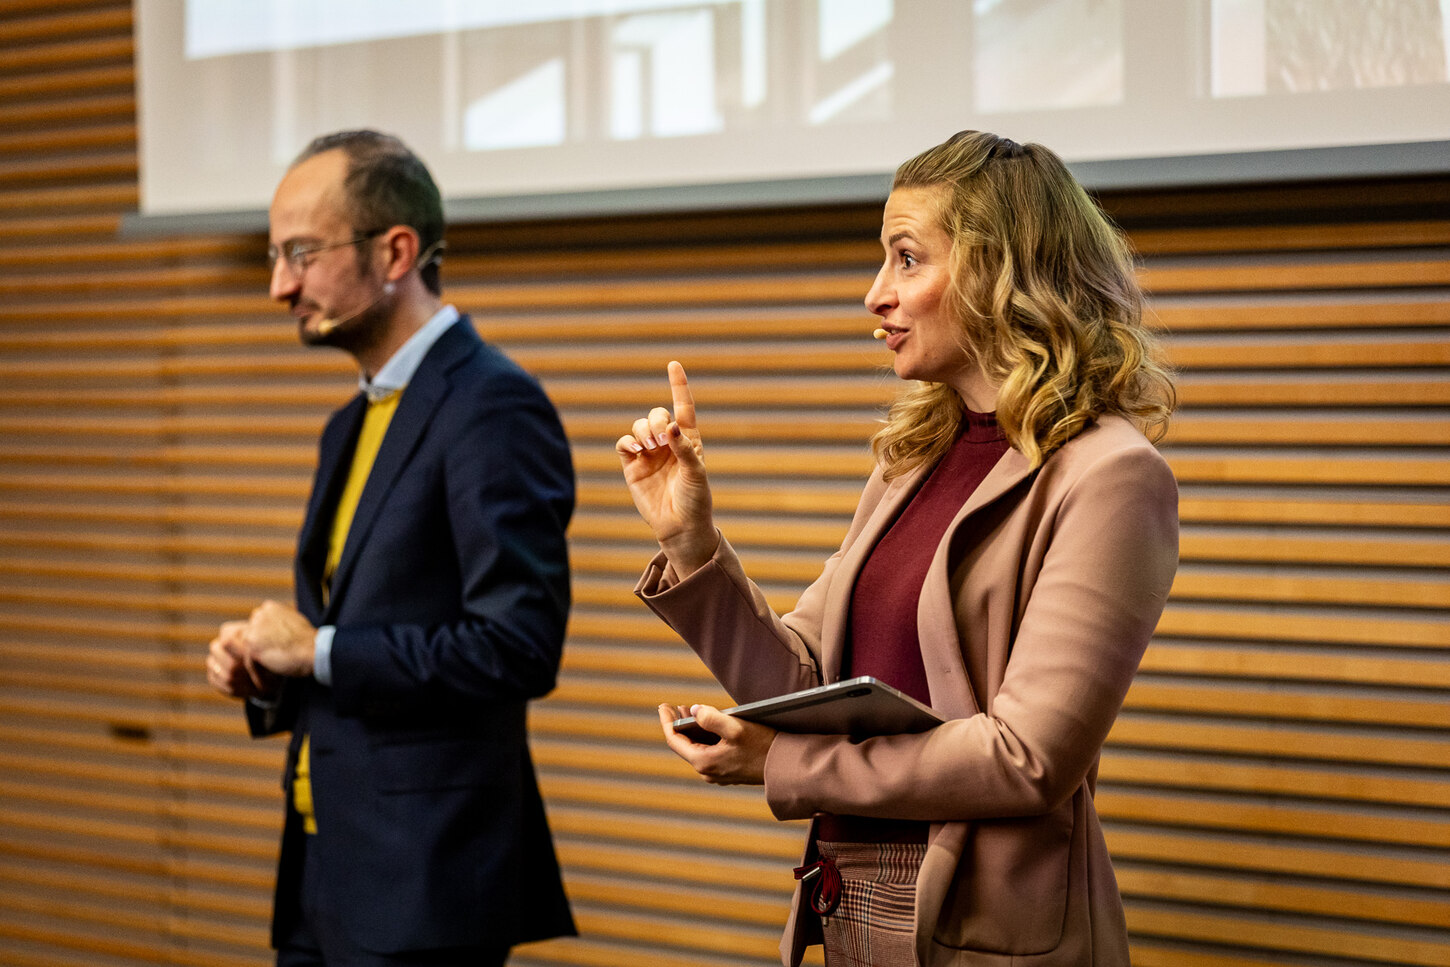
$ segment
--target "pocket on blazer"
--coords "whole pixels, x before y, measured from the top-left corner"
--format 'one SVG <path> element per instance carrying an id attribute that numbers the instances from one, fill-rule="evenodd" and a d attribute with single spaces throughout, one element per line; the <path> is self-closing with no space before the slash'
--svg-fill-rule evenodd
<path id="1" fill-rule="evenodd" d="M 935 939 L 937 943 L 957 949 L 1007 955 L 1025 956 L 1050 952 L 1061 943 L 1066 921 L 1077 796 L 1052 812 L 1041 816 L 974 822 L 961 858 L 958 877 L 947 895 Z"/>
<path id="2" fill-rule="evenodd" d="M 374 779 L 378 790 L 384 793 L 403 793 L 417 791 L 480 787 L 505 784 L 518 774 L 519 750 L 503 743 L 484 740 L 450 739 L 380 743 L 374 746 Z"/>

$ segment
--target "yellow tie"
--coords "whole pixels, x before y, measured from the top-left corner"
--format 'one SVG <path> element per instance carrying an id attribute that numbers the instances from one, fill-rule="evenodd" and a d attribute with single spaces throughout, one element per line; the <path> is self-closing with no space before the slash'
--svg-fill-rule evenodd
<path id="1" fill-rule="evenodd" d="M 329 547 L 322 580 L 324 599 L 330 594 L 331 579 L 338 565 L 361 494 L 402 393 L 399 389 L 380 399 L 370 400 L 358 438 L 347 480 L 340 496 L 330 536 Z M 305 832 L 311 834 L 317 831 L 310 780 L 310 736 L 304 734 L 293 776 L 293 807 L 302 818 Z"/>
<path id="2" fill-rule="evenodd" d="M 331 579 L 339 563 L 348 533 L 362 492 L 388 427 L 401 397 L 401 391 L 396 391 L 383 398 L 369 401 L 346 483 L 339 499 L 331 532 L 328 552 L 323 573 L 324 596 L 330 592 Z"/>

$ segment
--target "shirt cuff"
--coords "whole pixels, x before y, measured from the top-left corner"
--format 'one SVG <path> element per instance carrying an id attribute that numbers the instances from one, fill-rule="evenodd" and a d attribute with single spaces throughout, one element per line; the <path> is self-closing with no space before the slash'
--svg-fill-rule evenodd
<path id="1" fill-rule="evenodd" d="M 327 625 L 316 628 L 313 676 L 319 683 L 330 687 L 332 683 L 331 658 L 331 651 L 336 630 L 336 626 Z"/>

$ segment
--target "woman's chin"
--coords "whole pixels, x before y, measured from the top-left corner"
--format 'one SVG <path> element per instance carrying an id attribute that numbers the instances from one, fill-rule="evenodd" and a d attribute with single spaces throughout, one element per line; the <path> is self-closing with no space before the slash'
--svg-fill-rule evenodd
<path id="1" fill-rule="evenodd" d="M 923 373 L 920 368 L 912 365 L 909 360 L 904 360 L 901 356 L 897 356 L 893 364 L 893 370 L 900 379 L 906 381 L 931 381 L 930 376 Z"/>

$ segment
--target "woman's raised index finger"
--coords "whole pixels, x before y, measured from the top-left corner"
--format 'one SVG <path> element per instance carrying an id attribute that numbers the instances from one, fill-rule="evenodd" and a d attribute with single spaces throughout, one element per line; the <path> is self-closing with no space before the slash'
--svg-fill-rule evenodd
<path id="1" fill-rule="evenodd" d="M 695 404 L 683 365 L 676 361 L 672 361 L 667 365 L 667 370 L 671 389 L 674 419 L 682 429 L 697 430 Z"/>

